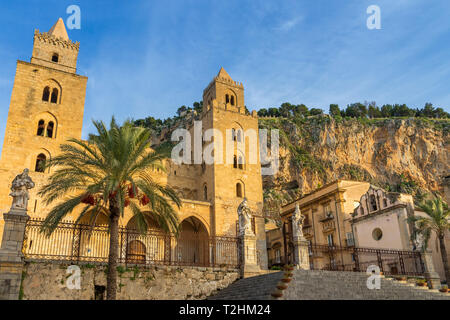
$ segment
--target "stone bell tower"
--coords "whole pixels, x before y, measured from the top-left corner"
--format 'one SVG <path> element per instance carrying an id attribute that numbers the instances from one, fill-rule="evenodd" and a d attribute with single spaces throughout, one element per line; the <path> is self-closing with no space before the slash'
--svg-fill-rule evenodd
<path id="1" fill-rule="evenodd" d="M 223 140 L 223 163 L 215 163 L 206 167 L 203 177 L 212 203 L 214 212 L 213 223 L 216 235 L 228 235 L 235 236 L 238 218 L 237 209 L 245 197 L 248 201 L 248 205 L 253 215 L 252 227 L 256 237 L 256 245 L 259 263 L 262 269 L 267 269 L 267 254 L 265 241 L 265 225 L 262 213 L 263 199 L 261 168 L 259 153 L 258 119 L 255 111 L 250 114 L 246 109 L 244 99 L 244 87 L 242 83 L 234 81 L 222 67 L 219 72 L 203 92 L 203 113 L 202 122 L 203 130 L 214 129 L 221 133 Z M 215 148 L 220 149 L 219 139 L 214 136 Z M 228 137 L 231 141 L 231 148 L 227 149 L 227 130 Z"/>
<path id="2" fill-rule="evenodd" d="M 17 61 L 16 73 L 11 98 L 2 152 L 0 162 L 0 178 L 4 181 L 10 181 L 25 168 L 29 168 L 34 181 L 39 185 L 46 177 L 48 169 L 44 172 L 42 165 L 47 160 L 59 152 L 59 146 L 69 138 L 81 138 L 82 125 L 87 81 L 87 77 L 76 74 L 76 70 L 79 47 L 79 43 L 70 41 L 63 21 L 61 17 L 48 32 L 35 31 L 32 55 L 30 62 Z M 6 183 L 0 186 L 0 209 L 4 212 L 9 208 L 9 187 Z M 38 201 L 32 192 L 30 202 L 30 214 L 34 211 Z"/>

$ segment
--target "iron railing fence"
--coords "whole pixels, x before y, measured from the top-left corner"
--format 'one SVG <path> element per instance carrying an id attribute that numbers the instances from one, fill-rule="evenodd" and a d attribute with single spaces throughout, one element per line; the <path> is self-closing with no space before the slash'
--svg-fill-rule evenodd
<path id="1" fill-rule="evenodd" d="M 181 233 L 179 237 L 156 230 L 150 230 L 142 234 L 136 230 L 119 227 L 119 263 L 130 264 L 217 267 L 226 267 L 239 268 L 239 238 L 220 236 L 209 237 L 205 235 L 192 233 L 186 234 Z M 108 262 L 109 248 L 109 228 L 105 225 L 92 227 L 88 225 L 78 224 L 69 221 L 61 222 L 51 235 L 47 236 L 40 231 L 44 219 L 30 219 L 27 223 L 23 248 L 24 257 L 30 260 L 52 260 L 76 262 L 91 262 L 104 263 Z"/>
<path id="2" fill-rule="evenodd" d="M 368 267 L 374 265 L 379 267 L 381 272 L 385 275 L 398 275 L 423 276 L 425 272 L 425 268 L 422 258 L 421 253 L 417 251 L 355 247 L 344 247 L 324 245 L 309 245 L 310 265 L 311 269 L 317 269 L 337 271 L 348 271 L 363 272 L 367 271 Z"/>

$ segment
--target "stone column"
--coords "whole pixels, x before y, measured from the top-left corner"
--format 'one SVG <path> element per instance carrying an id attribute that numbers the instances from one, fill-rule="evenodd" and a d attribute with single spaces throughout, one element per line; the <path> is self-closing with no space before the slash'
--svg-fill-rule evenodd
<path id="1" fill-rule="evenodd" d="M 256 275 L 259 275 L 261 270 L 258 264 L 257 257 L 256 235 L 240 235 L 241 251 L 241 275 L 243 278 Z"/>
<path id="2" fill-rule="evenodd" d="M 299 236 L 293 238 L 294 250 L 294 260 L 295 264 L 298 269 L 308 270 L 310 269 L 309 254 L 309 244 L 307 240 L 303 237 Z"/>
<path id="3" fill-rule="evenodd" d="M 22 277 L 23 261 L 23 255 L 22 250 L 26 224 L 29 218 L 25 210 L 17 209 L 13 209 L 8 213 L 4 213 L 4 222 L 5 220 L 2 242 L 0 252 L 0 300 L 16 300 L 19 298 L 19 294 Z"/>
<path id="4" fill-rule="evenodd" d="M 441 287 L 441 283 L 439 275 L 435 270 L 434 264 L 432 258 L 432 252 L 428 250 L 421 254 L 422 256 L 423 261 L 425 269 L 425 277 L 427 281 L 428 287 L 431 289 L 438 289 Z"/>

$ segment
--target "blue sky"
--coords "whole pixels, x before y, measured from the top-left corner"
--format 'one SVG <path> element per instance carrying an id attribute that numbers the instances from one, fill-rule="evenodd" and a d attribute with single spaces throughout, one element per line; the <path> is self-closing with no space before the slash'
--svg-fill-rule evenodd
<path id="1" fill-rule="evenodd" d="M 328 111 L 329 103 L 338 103 L 341 107 L 353 102 L 376 101 L 379 106 L 385 103 L 405 103 L 411 107 L 422 107 L 427 101 L 450 111 L 450 1 L 446 0 L 332 0 L 289 0 L 277 1 L 261 0 L 111 1 L 1 1 L 0 10 L 0 144 L 3 139 L 17 59 L 28 61 L 31 57 L 34 28 L 47 32 L 60 16 L 67 21 L 66 8 L 73 3 L 81 7 L 81 30 L 68 30 L 70 39 L 81 42 L 77 73 L 89 76 L 85 109 L 83 138 L 92 130 L 91 119 L 109 120 L 113 114 L 120 120 L 130 117 L 135 119 L 150 116 L 165 118 L 174 115 L 179 106 L 201 100 L 203 90 L 222 65 L 235 80 L 244 82 L 247 106 L 250 110 L 278 106 L 284 102 L 301 103 Z M 381 30 L 370 30 L 366 27 L 367 7 L 374 4 L 381 8 Z"/>

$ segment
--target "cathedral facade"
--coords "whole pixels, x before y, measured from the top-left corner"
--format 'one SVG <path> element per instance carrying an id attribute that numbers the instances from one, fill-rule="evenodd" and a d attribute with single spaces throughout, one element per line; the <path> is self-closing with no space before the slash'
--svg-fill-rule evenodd
<path id="1" fill-rule="evenodd" d="M 77 74 L 77 58 L 80 44 L 70 40 L 63 22 L 60 18 L 48 32 L 35 31 L 33 50 L 30 62 L 18 61 L 8 116 L 0 164 L 0 210 L 7 213 L 11 205 L 10 189 L 13 178 L 27 167 L 36 186 L 31 192 L 28 204 L 28 214 L 33 218 L 45 218 L 49 210 L 37 194 L 51 173 L 49 169 L 43 169 L 43 163 L 60 152 L 59 146 L 70 138 L 81 139 L 85 98 L 88 78 Z M 225 137 L 228 129 L 233 133 L 232 161 L 217 163 L 176 163 L 168 158 L 165 172 L 152 172 L 156 179 L 169 185 L 177 191 L 182 201 L 178 214 L 183 232 L 201 233 L 205 236 L 237 236 L 238 207 L 245 197 L 253 214 L 253 229 L 256 235 L 258 259 L 261 269 L 267 269 L 267 253 L 265 241 L 265 225 L 262 213 L 263 199 L 261 169 L 259 158 L 258 123 L 256 112 L 246 113 L 243 84 L 233 80 L 222 67 L 203 92 L 203 113 L 196 116 L 196 122 L 201 124 L 202 136 L 209 128 Z M 227 145 L 214 136 L 208 140 L 214 145 L 214 153 L 227 153 Z M 120 225 L 132 227 L 134 222 L 131 211 L 126 209 Z M 198 127 L 193 120 L 186 124 L 186 129 L 194 136 Z M 249 161 L 251 149 L 257 146 L 257 161 Z M 256 141 L 244 135 L 251 130 L 256 132 Z M 66 220 L 75 220 L 79 212 L 75 212 Z M 208 144 L 202 139 L 200 145 L 203 150 Z M 103 217 L 98 223 L 107 223 L 107 218 Z M 192 151 L 197 142 L 192 141 Z M 0 230 L 4 229 L 0 221 Z"/>

